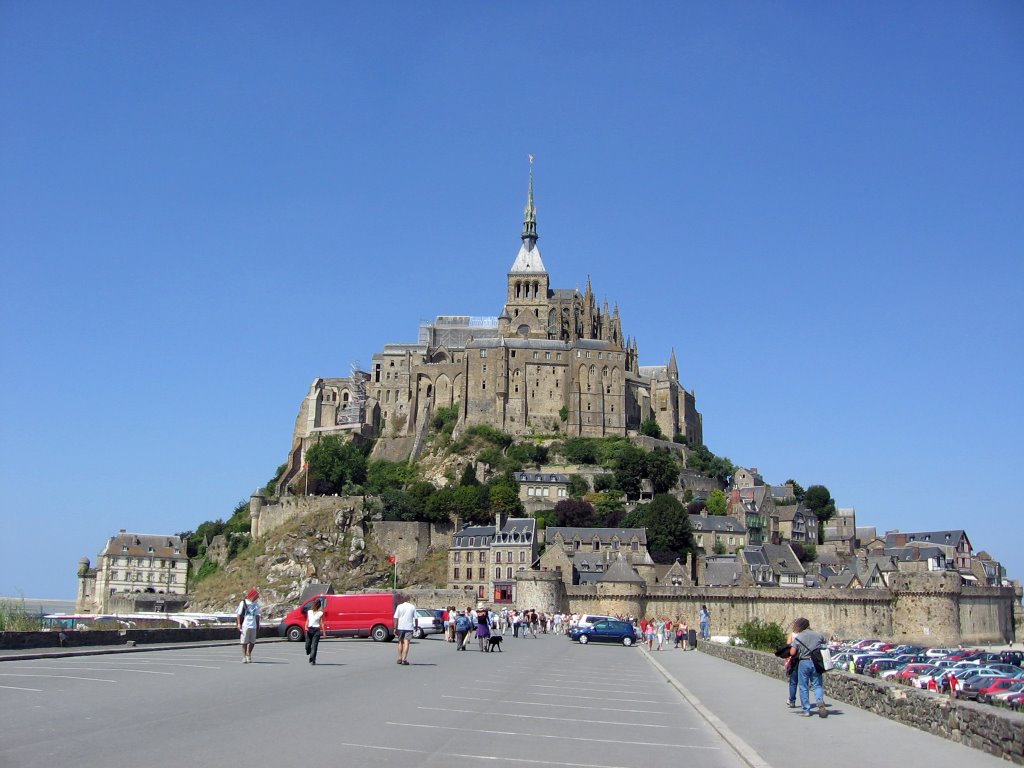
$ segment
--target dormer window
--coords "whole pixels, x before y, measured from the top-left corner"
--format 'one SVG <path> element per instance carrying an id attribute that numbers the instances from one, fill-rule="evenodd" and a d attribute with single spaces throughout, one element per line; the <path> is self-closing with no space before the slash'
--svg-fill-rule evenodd
<path id="1" fill-rule="evenodd" d="M 128 546 L 126 545 L 122 545 L 121 551 L 123 552 L 127 552 L 128 550 Z"/>

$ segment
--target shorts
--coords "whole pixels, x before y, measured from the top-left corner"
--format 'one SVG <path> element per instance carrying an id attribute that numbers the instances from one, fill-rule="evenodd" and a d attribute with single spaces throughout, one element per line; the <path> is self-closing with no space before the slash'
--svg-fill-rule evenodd
<path id="1" fill-rule="evenodd" d="M 256 628 L 247 628 L 241 630 L 240 637 L 240 643 L 244 645 L 255 644 L 257 637 L 257 632 Z"/>
<path id="2" fill-rule="evenodd" d="M 396 636 L 399 641 L 410 639 L 413 634 L 414 630 L 396 630 Z"/>

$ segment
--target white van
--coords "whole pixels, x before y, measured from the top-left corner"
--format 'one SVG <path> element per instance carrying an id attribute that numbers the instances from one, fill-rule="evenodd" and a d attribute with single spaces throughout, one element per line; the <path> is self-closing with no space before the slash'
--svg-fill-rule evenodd
<path id="1" fill-rule="evenodd" d="M 591 628 L 595 622 L 606 620 L 611 620 L 613 621 L 618 620 L 614 617 L 605 615 L 585 614 L 581 615 L 577 624 L 577 627 L 584 628 Z"/>

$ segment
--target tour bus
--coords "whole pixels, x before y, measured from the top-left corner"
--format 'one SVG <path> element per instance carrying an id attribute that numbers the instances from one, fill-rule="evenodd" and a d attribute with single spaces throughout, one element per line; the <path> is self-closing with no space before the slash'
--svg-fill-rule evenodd
<path id="1" fill-rule="evenodd" d="M 279 630 L 288 640 L 299 641 L 304 639 L 306 626 L 306 612 L 318 601 L 325 601 L 324 614 L 321 623 L 321 637 L 369 637 L 378 642 L 390 641 L 394 633 L 394 613 L 398 602 L 395 592 L 379 593 L 335 595 L 319 595 L 312 597 L 284 617 Z"/>

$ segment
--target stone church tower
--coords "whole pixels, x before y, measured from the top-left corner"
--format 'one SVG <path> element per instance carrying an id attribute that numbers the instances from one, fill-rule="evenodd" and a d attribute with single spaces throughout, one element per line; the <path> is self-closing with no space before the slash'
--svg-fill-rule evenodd
<path id="1" fill-rule="evenodd" d="M 636 433 L 645 419 L 655 419 L 668 439 L 680 433 L 692 443 L 702 443 L 702 422 L 693 393 L 682 386 L 674 350 L 666 365 L 640 366 L 638 340 L 624 335 L 619 307 L 597 299 L 588 276 L 585 290 L 554 288 L 539 249 L 532 163 L 520 247 L 507 274 L 504 306 L 497 318 L 479 318 L 466 315 L 440 315 L 433 322 L 421 324 L 416 343 L 388 343 L 374 356 L 371 368 L 343 378 L 317 378 L 303 401 L 297 421 L 286 480 L 298 473 L 306 448 L 326 433 L 353 432 L 363 437 L 383 437 L 395 442 L 395 452 L 416 453 L 435 410 L 457 405 L 459 430 L 482 423 L 515 435 L 559 433 L 580 436 L 623 436 Z"/>

